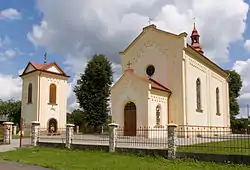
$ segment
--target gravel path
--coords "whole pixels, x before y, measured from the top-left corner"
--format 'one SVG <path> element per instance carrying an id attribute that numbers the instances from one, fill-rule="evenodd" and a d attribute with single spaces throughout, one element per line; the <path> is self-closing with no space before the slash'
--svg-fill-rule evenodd
<path id="1" fill-rule="evenodd" d="M 0 160 L 0 170 L 51 170 L 53 169 L 44 168 L 36 166 L 24 164 L 23 163 L 11 162 Z"/>

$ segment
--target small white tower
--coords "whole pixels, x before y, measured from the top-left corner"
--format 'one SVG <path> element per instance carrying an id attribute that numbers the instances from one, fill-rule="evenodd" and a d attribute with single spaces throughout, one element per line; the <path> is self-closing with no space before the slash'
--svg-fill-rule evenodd
<path id="1" fill-rule="evenodd" d="M 46 54 L 43 64 L 38 64 L 34 62 L 29 62 L 21 76 L 23 82 L 22 87 L 22 105 L 21 116 L 23 120 L 24 125 L 27 126 L 31 125 L 31 121 L 37 121 L 40 123 L 40 127 L 45 129 L 49 132 L 57 132 L 59 128 L 65 128 L 66 123 L 67 91 L 67 81 L 69 77 L 65 73 L 57 64 L 58 63 L 54 62 L 47 64 L 46 61 Z"/>

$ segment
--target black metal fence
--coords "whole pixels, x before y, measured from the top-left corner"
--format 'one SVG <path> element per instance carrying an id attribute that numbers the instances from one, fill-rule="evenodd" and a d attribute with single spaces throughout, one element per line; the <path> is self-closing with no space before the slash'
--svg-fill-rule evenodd
<path id="1" fill-rule="evenodd" d="M 167 128 L 165 127 L 142 127 L 134 130 L 122 128 L 121 127 L 117 129 L 116 147 L 127 148 L 147 148 L 151 149 L 156 148 L 166 149 L 167 147 Z"/>
<path id="2" fill-rule="evenodd" d="M 227 127 L 204 126 L 178 126 L 177 131 L 177 142 L 176 140 L 177 150 L 180 151 L 195 153 L 204 153 L 227 154 L 231 154 L 250 155 L 250 134 L 246 133 L 239 133 L 235 132 L 233 133 L 231 129 Z"/>

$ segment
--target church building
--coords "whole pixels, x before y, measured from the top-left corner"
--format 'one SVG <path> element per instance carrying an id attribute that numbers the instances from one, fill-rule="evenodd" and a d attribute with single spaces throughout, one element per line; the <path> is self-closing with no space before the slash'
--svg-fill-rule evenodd
<path id="1" fill-rule="evenodd" d="M 56 133 L 59 128 L 65 128 L 66 122 L 67 97 L 68 87 L 67 82 L 69 77 L 59 66 L 56 62 L 46 64 L 46 57 L 44 63 L 40 64 L 33 62 L 29 62 L 26 67 L 24 71 L 20 76 L 23 82 L 22 87 L 22 101 L 21 118 L 22 116 L 24 126 L 29 126 L 32 121 L 39 121 L 41 129 L 45 130 L 49 133 Z"/>
<path id="2" fill-rule="evenodd" d="M 199 34 L 195 25 L 191 34 L 191 44 L 187 44 L 187 33 L 175 34 L 158 29 L 155 25 L 151 25 L 144 27 L 142 31 L 132 43 L 120 54 L 122 69 L 122 75 L 118 81 L 112 86 L 111 91 L 112 115 L 112 121 L 124 128 L 124 135 L 131 136 L 137 135 L 137 129 L 141 127 L 162 128 L 166 128 L 168 124 L 176 124 L 180 126 L 221 127 L 230 128 L 229 104 L 228 73 L 205 56 L 199 41 Z"/>

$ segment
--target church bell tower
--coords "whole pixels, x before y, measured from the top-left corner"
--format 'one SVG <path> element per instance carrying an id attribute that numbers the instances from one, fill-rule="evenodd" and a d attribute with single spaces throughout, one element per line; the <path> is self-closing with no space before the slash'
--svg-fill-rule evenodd
<path id="1" fill-rule="evenodd" d="M 200 45 L 200 44 L 199 40 L 200 36 L 196 28 L 195 22 L 194 21 L 194 25 L 192 33 L 190 37 L 191 39 L 191 46 L 197 51 L 202 54 L 204 53 Z"/>
<path id="2" fill-rule="evenodd" d="M 40 123 L 40 127 L 44 129 L 50 133 L 56 133 L 60 128 L 64 128 L 66 123 L 67 95 L 67 89 L 68 87 L 67 82 L 69 77 L 59 66 L 56 62 L 47 63 L 45 55 L 43 64 L 33 62 L 29 62 L 26 67 L 24 71 L 20 76 L 22 79 L 22 105 L 21 116 L 23 120 L 23 124 L 29 126 L 31 123 L 31 121 L 37 121 Z"/>

